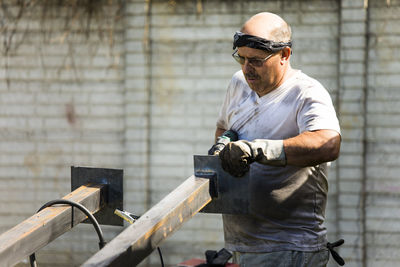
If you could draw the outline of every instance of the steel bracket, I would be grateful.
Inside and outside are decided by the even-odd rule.
[[[86,167],[79,167],[71,166],[71,192],[83,185],[91,183],[98,184],[103,184],[107,185],[106,191],[104,197],[105,206],[101,210],[94,214],[99,223],[105,225],[110,225],[123,226],[123,219],[118,216],[114,215],[115,209],[123,210],[123,170],[119,169],[92,168]],[[90,223],[87,219],[84,223]]]
[[[210,213],[235,214],[249,214],[249,175],[248,173],[242,177],[238,178],[231,175],[222,169],[220,160],[218,156],[200,155],[194,155],[194,173],[196,177],[205,178],[210,179],[210,187],[209,189],[212,200],[209,204],[202,209],[201,212]]]

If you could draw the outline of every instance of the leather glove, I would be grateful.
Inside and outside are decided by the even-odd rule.
[[[219,137],[218,137],[216,142],[208,151],[208,155],[218,155],[225,147],[229,142],[236,141],[238,140],[238,136],[236,132],[232,130],[227,130]]]
[[[250,163],[254,162],[251,149],[247,141],[239,140],[241,141],[232,142],[228,143],[225,147],[219,154],[221,161],[223,169],[232,175],[238,177],[242,177],[249,169]]]
[[[223,169],[232,175],[238,177],[243,176],[250,168],[250,164],[256,161],[262,164],[276,166],[286,166],[286,158],[283,145],[283,140],[256,139],[256,140],[250,142],[245,140],[241,140],[228,143],[225,147],[219,154],[222,164]]]

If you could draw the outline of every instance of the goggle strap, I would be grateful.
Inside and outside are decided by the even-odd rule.
[[[247,34],[237,31],[234,36],[233,47],[234,50],[238,47],[246,46],[246,47],[258,49],[263,50],[274,53],[279,51],[283,49],[285,47],[289,47],[293,46],[291,41],[287,42],[277,42],[269,40],[259,37]]]

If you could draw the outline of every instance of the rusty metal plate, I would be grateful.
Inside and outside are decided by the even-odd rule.
[[[110,225],[123,226],[123,219],[118,216],[114,215],[115,209],[123,210],[123,170],[119,169],[92,168],[86,167],[77,167],[71,166],[71,191],[72,191],[83,185],[90,183],[101,184],[106,184],[107,186],[105,200],[106,206],[96,213],[94,215],[99,224]],[[90,223],[87,219],[84,223]]]
[[[245,176],[238,178],[233,176],[226,172],[222,169],[220,160],[218,156],[200,155],[194,155],[194,173],[196,177],[206,178],[210,179],[210,194],[212,197],[212,201],[200,211],[207,213],[238,214],[249,214],[249,176],[248,172]]]

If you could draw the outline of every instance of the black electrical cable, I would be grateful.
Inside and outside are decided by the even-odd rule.
[[[91,222],[95,229],[98,235],[99,239],[99,247],[100,249],[104,247],[106,243],[101,229],[99,224],[95,218],[88,209],[79,203],[72,201],[64,199],[56,199],[58,200],[53,200],[48,202],[41,207],[37,212],[39,212],[45,208],[49,207],[56,204],[66,204],[71,206],[72,207],[71,216],[72,214],[71,227],[72,229],[73,225],[73,207],[76,207],[80,209],[88,218]],[[35,253],[34,253],[30,255],[30,263],[31,267],[37,267]]]
[[[41,207],[37,212],[39,212],[45,208],[49,207],[56,204],[65,204],[70,205],[72,209],[71,214],[72,219],[71,220],[71,229],[73,226],[73,218],[74,216],[73,207],[76,207],[80,209],[86,215],[93,225],[99,237],[100,242],[99,243],[99,247],[100,249],[104,247],[106,243],[104,240],[103,234],[99,224],[95,218],[86,207],[85,207],[79,203],[73,201],[62,199],[56,199],[58,200],[53,200],[48,202]],[[35,253],[34,253],[30,255],[30,263],[31,267],[37,267]],[[164,267],[164,263],[162,254],[161,250],[158,246],[157,250],[159,254],[161,265],[163,267]],[[137,219],[141,216],[135,216]]]
[[[157,248],[159,255],[161,263],[161,266],[164,267],[164,263],[163,258],[161,251],[161,250],[158,246]]]

